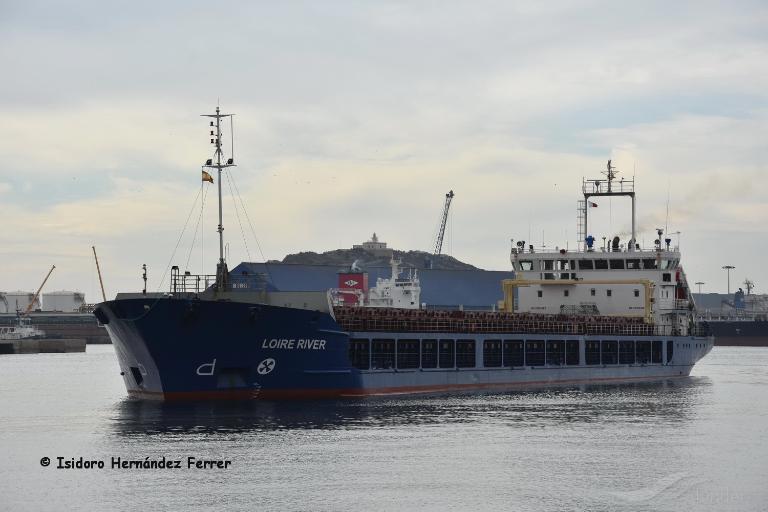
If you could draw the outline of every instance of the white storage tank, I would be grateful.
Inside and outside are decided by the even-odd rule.
[[[0,292],[0,313],[14,313],[18,310],[25,311],[31,302],[34,296],[34,292],[18,291],[13,291],[9,292]],[[32,310],[40,309],[40,301],[38,297]]]
[[[42,295],[43,311],[69,312],[77,312],[79,309],[85,302],[84,294],[79,292],[67,291],[53,291],[55,292],[43,293]]]

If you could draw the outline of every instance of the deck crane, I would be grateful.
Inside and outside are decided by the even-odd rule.
[[[49,278],[54,269],[57,268],[53,265],[40,286],[30,302],[30,303],[23,314],[24,316],[28,315],[34,306],[35,303],[40,294],[43,287]]]
[[[454,192],[451,189],[445,196],[445,201],[444,208],[442,214],[441,222],[434,248],[434,255],[436,256],[441,254],[448,214],[451,202],[454,196]]]

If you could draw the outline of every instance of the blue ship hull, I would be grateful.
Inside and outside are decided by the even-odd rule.
[[[311,399],[353,396],[443,392],[482,389],[502,390],[524,385],[538,385],[649,380],[687,376],[695,363],[712,348],[713,338],[680,337],[610,336],[590,336],[503,334],[375,332],[371,333],[346,333],[330,314],[316,311],[225,300],[221,301],[163,297],[119,299],[100,304],[95,313],[112,338],[125,384],[131,397],[156,399]],[[420,343],[418,338],[473,340],[472,365],[463,366],[456,360],[450,368],[429,368],[422,364],[401,365],[397,356],[388,364],[376,364],[371,354],[362,366],[358,357],[353,366],[350,356],[350,340],[367,340],[369,348],[382,339]],[[534,365],[528,362],[515,366],[485,361],[483,351],[487,338],[509,338],[570,341],[580,348],[572,361],[549,361]],[[632,359],[631,365],[608,360],[589,363],[585,355],[586,341],[596,340],[631,340],[661,343],[654,360]]]
[[[304,398],[334,396],[359,387],[359,378],[348,363],[348,335],[341,331],[330,315],[316,311],[225,301],[207,301],[164,298],[160,299],[128,299],[105,302],[99,306],[96,313],[113,340],[125,383],[130,395],[153,398]]]

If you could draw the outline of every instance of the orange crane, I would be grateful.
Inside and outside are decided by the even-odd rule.
[[[52,266],[39,288],[33,297],[30,303],[27,308],[23,314],[25,317],[31,311],[37,299],[38,298],[43,287],[56,267],[53,264]]]

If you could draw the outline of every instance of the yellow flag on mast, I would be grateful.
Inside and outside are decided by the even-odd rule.
[[[213,177],[208,173],[204,170],[202,170],[202,181],[204,182],[208,181],[206,182],[214,183]]]

